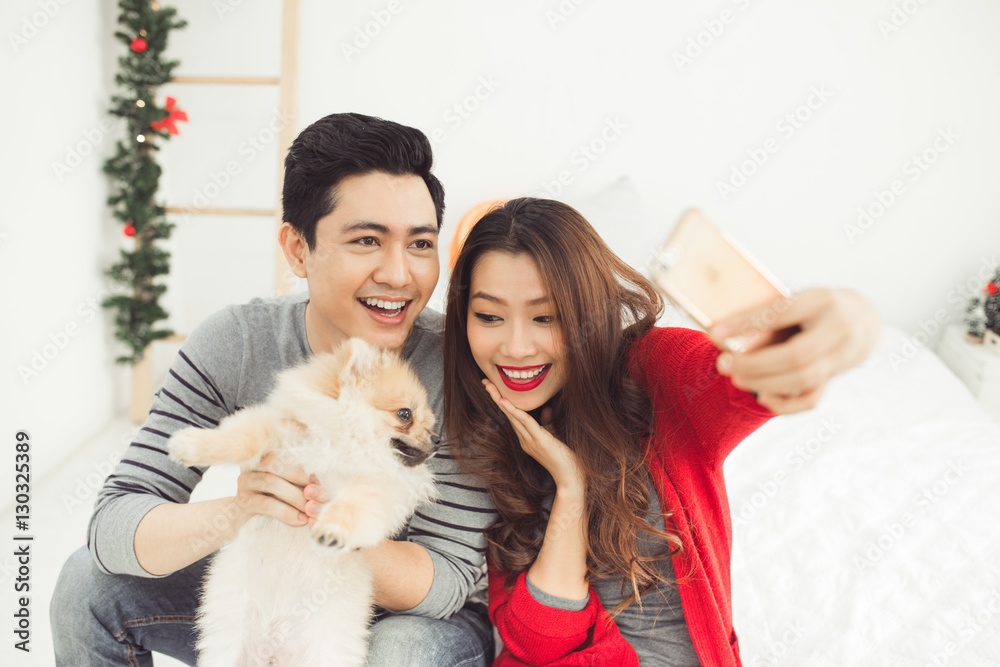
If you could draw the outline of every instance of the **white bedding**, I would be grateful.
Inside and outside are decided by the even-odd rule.
[[[819,406],[811,412],[776,418],[738,446],[724,464],[734,526],[732,573],[734,620],[744,666],[988,666],[1000,665],[1000,423],[991,417],[935,355],[924,349],[907,359],[903,333],[887,327],[879,353],[866,363],[831,382]]]

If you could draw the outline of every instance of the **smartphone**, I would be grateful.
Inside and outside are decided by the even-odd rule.
[[[732,239],[704,217],[700,211],[693,209],[684,213],[665,241],[653,254],[649,267],[651,280],[659,290],[707,331],[715,324],[742,311],[761,306],[790,295],[786,288]],[[760,336],[749,333],[716,342],[721,347],[735,351],[744,351],[761,343]]]

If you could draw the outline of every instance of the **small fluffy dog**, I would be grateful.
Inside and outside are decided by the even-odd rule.
[[[408,365],[394,353],[378,349],[354,337],[333,352],[315,355],[310,361],[282,372],[266,403],[231,414],[214,429],[186,428],[175,433],[168,443],[171,458],[191,467],[241,462],[244,470],[253,468],[267,452],[316,476],[331,500],[323,506],[313,527],[293,527],[265,515],[256,515],[216,555],[207,573],[198,616],[199,665],[207,667],[266,666],[296,667],[364,665],[372,607],[372,584],[369,569],[357,548],[373,545],[399,532],[418,504],[434,498],[434,481],[426,463],[439,441],[433,432],[434,417],[424,388]]]

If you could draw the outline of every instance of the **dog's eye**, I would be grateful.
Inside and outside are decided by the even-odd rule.
[[[406,408],[401,409],[397,410],[396,415],[401,421],[408,423],[412,421],[412,414],[411,410]]]

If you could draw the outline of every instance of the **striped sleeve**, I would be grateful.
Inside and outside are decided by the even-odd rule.
[[[439,497],[435,503],[426,503],[417,509],[409,524],[408,540],[419,544],[429,551],[434,567],[434,576],[430,590],[420,604],[404,613],[433,618],[447,618],[462,608],[484,579],[486,568],[486,545],[483,531],[496,521],[497,515],[488,493],[474,478],[460,471],[446,444],[431,461]]]
[[[166,446],[169,437],[178,430],[190,426],[213,429],[226,416],[235,411],[244,352],[244,339],[241,325],[228,307],[209,317],[192,332],[174,360],[163,384],[154,396],[148,417],[98,494],[88,529],[87,544],[93,559],[101,571],[110,574],[125,574],[150,578],[155,577],[141,567],[135,554],[134,537],[137,526],[148,511],[163,502],[187,503],[205,468],[186,467],[169,459]]]

